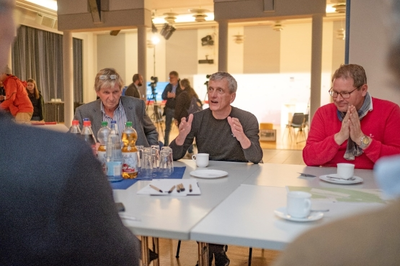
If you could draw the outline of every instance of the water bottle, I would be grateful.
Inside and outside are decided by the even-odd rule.
[[[73,120],[72,123],[71,127],[70,127],[68,132],[72,134],[79,135],[77,136],[81,137],[81,131],[79,125],[79,121],[77,120]]]
[[[88,143],[91,147],[93,151],[93,153],[96,157],[96,140],[94,136],[93,132],[91,128],[91,121],[85,120],[84,119],[83,126],[81,133],[82,136],[84,141]]]
[[[103,170],[104,173],[106,173],[106,160],[107,162],[106,153],[106,146],[109,134],[111,130],[108,126],[108,122],[107,121],[103,121],[101,124],[101,127],[97,133],[97,140],[98,140],[100,144],[97,150],[97,157],[98,159],[101,163]]]
[[[122,167],[122,177],[125,179],[132,179],[137,177],[138,173],[138,158],[137,149],[135,145],[137,138],[137,134],[136,130],[132,126],[132,121],[127,121],[125,127],[121,137],[123,146],[122,149],[123,164]]]
[[[116,128],[116,122],[112,120],[111,124],[111,128],[110,132],[108,136],[106,147],[106,165],[107,167],[106,174],[110,182],[117,182],[122,180],[122,160],[121,141],[120,137],[117,133]]]

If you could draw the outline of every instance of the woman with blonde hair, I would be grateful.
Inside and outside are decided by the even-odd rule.
[[[26,88],[28,95],[29,98],[32,103],[34,109],[31,121],[39,121],[43,120],[43,113],[44,101],[42,96],[40,92],[37,87],[36,81],[33,79],[28,79]]]

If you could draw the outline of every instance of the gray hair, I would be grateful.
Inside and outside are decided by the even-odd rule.
[[[209,81],[216,81],[226,79],[228,82],[228,86],[230,93],[235,93],[237,90],[237,82],[233,76],[226,72],[216,72],[210,76]]]
[[[100,70],[97,74],[95,78],[95,83],[94,88],[96,92],[100,91],[101,88],[106,87],[114,87],[116,83],[117,84],[121,90],[123,86],[123,81],[119,74],[117,73],[115,69],[111,68],[105,68]]]

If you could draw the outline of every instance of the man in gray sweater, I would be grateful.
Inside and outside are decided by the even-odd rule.
[[[179,135],[169,144],[173,151],[174,161],[183,157],[195,138],[199,153],[209,153],[210,160],[246,162],[260,163],[263,155],[259,140],[259,125],[255,116],[249,112],[231,106],[231,103],[235,100],[237,87],[237,82],[229,73],[223,72],[218,72],[211,75],[208,85],[208,90],[209,108],[199,112],[189,115],[188,119],[182,118],[179,128]],[[225,254],[226,250],[225,245],[209,244],[209,264],[210,266],[214,255],[216,266],[226,266],[231,262]]]
[[[197,147],[199,153],[209,153],[211,160],[227,161],[250,162],[257,163],[261,162],[263,155],[259,140],[259,125],[256,117],[251,113],[232,106],[231,103],[235,100],[237,87],[237,82],[229,73],[223,72],[218,72],[211,75],[208,86],[208,90],[209,108],[199,112],[189,115],[188,119],[182,118],[179,128],[179,135],[171,142],[170,146],[173,150],[173,156],[175,161],[183,157],[195,138]]]

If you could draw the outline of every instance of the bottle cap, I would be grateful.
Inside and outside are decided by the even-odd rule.
[[[73,120],[72,123],[72,125],[76,125],[74,126],[79,125],[79,121],[77,120]]]
[[[101,127],[105,127],[108,126],[108,122],[106,121],[102,121],[101,123]]]
[[[132,121],[127,121],[126,123],[126,127],[132,127]]]
[[[91,121],[83,121],[83,126],[91,126]]]

